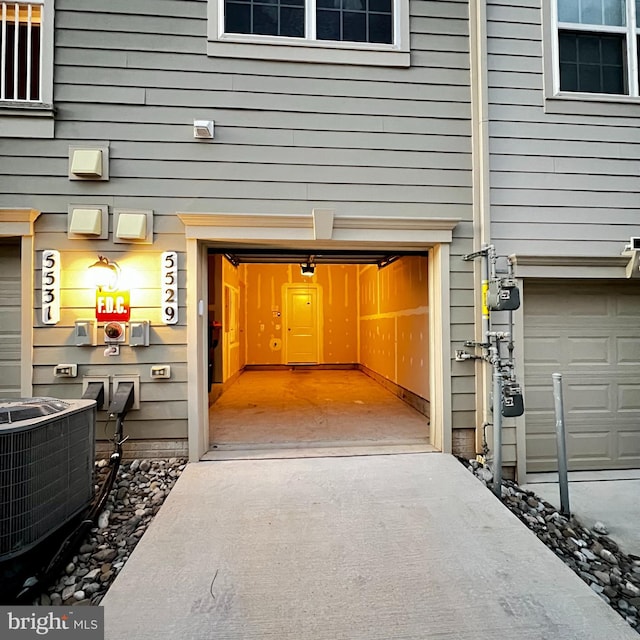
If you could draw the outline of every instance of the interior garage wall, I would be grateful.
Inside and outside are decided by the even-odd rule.
[[[221,291],[222,297],[222,347],[224,355],[223,360],[223,380],[227,381],[242,369],[246,362],[246,353],[244,344],[245,322],[243,310],[243,303],[245,287],[244,276],[244,270],[233,265],[228,261],[222,258],[222,287]]]
[[[402,258],[380,270],[376,265],[360,267],[360,287],[359,291],[360,305],[360,363],[377,374],[429,401],[429,356],[428,261],[427,257],[410,256]]]
[[[283,294],[283,284],[308,284],[318,285],[322,291],[321,343],[323,347],[320,359],[322,364],[356,363],[358,339],[357,291],[358,267],[354,265],[317,265],[314,277],[301,276],[299,265],[283,264],[241,264],[246,286],[243,302],[246,327],[244,339],[247,355],[246,364],[284,364],[286,359],[283,349],[283,333],[286,329],[282,312],[284,307]]]

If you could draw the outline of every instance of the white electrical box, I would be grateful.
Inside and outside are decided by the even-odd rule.
[[[169,379],[171,375],[170,365],[152,365],[150,371],[150,376],[152,380],[159,379]]]
[[[76,320],[74,324],[74,341],[76,346],[95,346],[97,343],[97,325],[95,320]]]
[[[54,377],[64,377],[75,378],[77,375],[77,364],[59,364],[54,366]]]
[[[141,321],[131,321],[129,324],[129,345],[133,347],[136,346],[149,346],[149,329],[150,323],[146,320]]]

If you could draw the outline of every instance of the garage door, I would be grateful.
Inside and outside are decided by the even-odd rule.
[[[21,304],[20,291],[20,247],[19,240],[0,240],[0,398],[20,396],[20,374],[21,346],[20,333],[21,319],[20,308]]]
[[[560,283],[526,283],[524,293],[524,315],[527,471],[549,471],[557,469],[554,407],[551,376],[554,371],[562,374],[567,442],[569,470],[640,468],[640,282],[630,281],[564,281]]]

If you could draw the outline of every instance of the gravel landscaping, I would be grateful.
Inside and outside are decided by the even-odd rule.
[[[512,481],[502,480],[502,502],[561,559],[597,594],[625,619],[630,626],[640,633],[640,558],[621,551],[615,541],[609,537],[604,523],[596,523],[592,529],[585,528],[575,517],[566,518],[552,505],[538,497],[533,492],[524,490]],[[489,487],[493,479],[490,469],[475,460],[459,459],[477,478]]]
[[[184,459],[172,458],[168,460],[135,460],[122,463],[105,509],[99,517],[96,525],[63,570],[36,600],[33,604],[48,605],[98,605],[113,581],[126,562],[180,475],[186,464]],[[105,478],[108,468],[108,460],[101,460],[96,463],[96,491]]]

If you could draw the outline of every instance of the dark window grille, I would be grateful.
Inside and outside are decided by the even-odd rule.
[[[559,32],[560,91],[596,93],[627,94],[626,77],[626,45],[624,35],[565,31]]]
[[[317,39],[325,40],[377,43],[389,44],[393,43],[393,23],[392,0],[317,0],[316,20]]]
[[[393,0],[317,0],[316,9],[316,39],[321,40],[391,44],[393,41]],[[298,37],[305,38],[305,0],[225,0],[225,32],[232,33]]]
[[[297,37],[305,37],[305,17],[304,0],[227,0],[225,4],[225,32],[234,33]]]
[[[41,31],[42,9],[41,5],[31,4],[19,4],[0,2],[0,99],[10,101],[39,101],[41,80]]]

